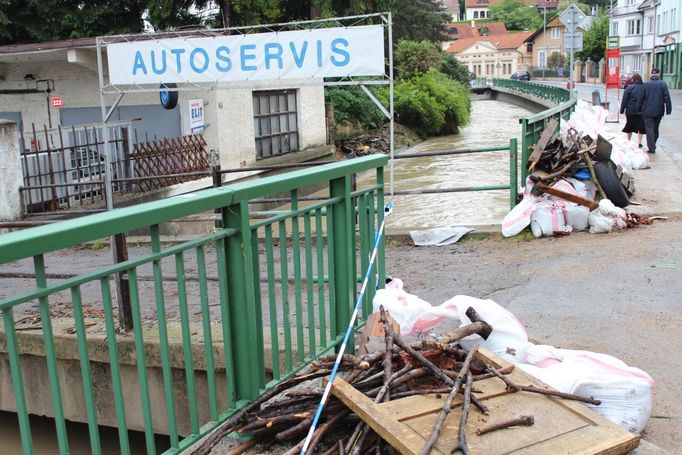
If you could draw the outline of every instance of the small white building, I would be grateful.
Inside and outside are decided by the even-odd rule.
[[[488,77],[509,78],[515,71],[525,70],[531,62],[532,54],[527,53],[527,47],[524,42],[533,32],[506,32],[508,33],[462,39],[453,42],[446,51],[451,53],[468,68],[469,72],[479,77]]]
[[[222,168],[233,168],[274,163],[301,161],[333,153],[333,147],[327,145],[327,131],[325,117],[324,87],[320,84],[302,86],[292,79],[291,85],[284,88],[270,89],[266,81],[247,89],[223,89],[187,92],[180,92],[178,106],[170,111],[161,106],[158,92],[125,94],[110,120],[140,119],[132,123],[138,140],[181,136],[192,132],[192,108],[201,107],[203,112],[203,133],[208,149],[218,150]],[[39,132],[45,129],[101,122],[100,96],[95,38],[43,43],[0,46],[0,118],[17,122],[27,141],[34,127]],[[107,72],[106,52],[102,51],[105,76]]]

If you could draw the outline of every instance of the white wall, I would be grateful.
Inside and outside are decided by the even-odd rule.
[[[17,220],[21,218],[21,201],[19,188],[22,184],[22,178],[21,161],[19,155],[17,125],[11,122],[0,120],[0,183],[0,220]]]
[[[487,8],[466,8],[466,20],[487,19],[489,16],[489,9]],[[476,18],[474,12],[478,13]]]

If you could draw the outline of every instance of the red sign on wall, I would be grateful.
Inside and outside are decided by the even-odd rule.
[[[63,98],[61,97],[53,97],[51,98],[50,99],[50,103],[51,107],[55,109],[59,109],[63,108]]]
[[[613,88],[618,88],[620,85],[620,69],[619,65],[620,59],[620,48],[610,48],[606,50],[606,89]]]

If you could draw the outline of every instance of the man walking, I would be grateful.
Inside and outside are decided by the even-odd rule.
[[[657,140],[659,136],[659,126],[664,113],[669,116],[672,111],[671,99],[667,85],[660,78],[660,70],[656,68],[652,68],[650,80],[644,84],[643,95],[639,102],[639,111],[643,114],[648,151],[650,153],[655,153]]]

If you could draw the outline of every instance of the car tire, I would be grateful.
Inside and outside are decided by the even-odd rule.
[[[594,167],[595,175],[607,198],[616,206],[623,208],[630,204],[626,191],[621,182],[611,161],[610,160],[596,163]]]
[[[160,90],[159,94],[160,102],[163,108],[169,110],[174,109],[177,105],[179,92],[175,91],[167,90],[177,88],[177,85],[174,83],[162,83],[160,86]]]

